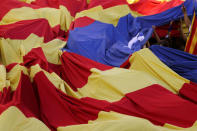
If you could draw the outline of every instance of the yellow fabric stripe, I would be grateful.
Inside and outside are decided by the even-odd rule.
[[[6,74],[6,78],[10,85],[12,91],[15,91],[18,86],[19,83],[21,78],[21,72],[22,72],[26,75],[28,75],[28,69],[22,66],[18,65],[16,65],[11,71]]]
[[[50,131],[46,125],[39,120],[34,118],[26,118],[22,112],[16,107],[12,106],[7,109],[1,114],[0,115],[0,130],[3,131],[34,131]]]
[[[121,16],[122,17],[128,15],[130,12],[134,17],[141,16],[141,15],[136,12],[129,10],[131,9],[127,6],[129,5],[119,5],[117,6],[112,7],[105,9],[103,9],[102,6],[97,6],[93,8],[79,12],[78,14],[77,12],[75,19],[86,16],[98,21],[100,21],[105,23],[114,24],[112,25],[116,26]]]
[[[22,63],[23,61],[23,56],[25,55],[34,48],[41,47],[46,57],[48,62],[55,64],[60,64],[59,56],[60,56],[62,52],[58,49],[60,49],[66,45],[66,42],[59,39],[55,39],[45,44],[44,45],[44,41],[42,37],[38,37],[37,35],[33,34],[32,33],[29,37],[24,40],[17,40],[0,38],[0,52],[1,56],[0,57],[1,61],[4,65],[8,65],[12,63]]]
[[[37,1],[35,0],[18,0],[29,4],[32,2]]]
[[[51,27],[56,27],[54,26],[60,25],[61,29],[65,31],[67,31],[68,30],[71,23],[73,19],[73,18],[70,14],[66,7],[62,6],[60,6],[59,9],[51,8],[45,8],[33,9],[29,7],[16,8],[9,11],[3,18],[0,22],[0,25],[5,25],[13,23],[24,20],[30,20],[34,19],[43,18],[47,19]]]
[[[21,72],[22,72],[26,75],[28,75],[28,70],[27,68],[20,65],[16,65],[12,70],[7,73],[6,74],[6,70],[4,66],[2,65],[0,65],[0,92],[5,88],[11,87],[11,90],[14,91],[15,91],[18,86],[19,83],[21,78]]]
[[[137,3],[139,0],[127,0],[128,3],[131,4]]]
[[[98,117],[95,121],[89,121],[88,124],[75,125],[64,127],[58,127],[57,130],[60,131],[78,131],[76,130],[85,131],[178,131],[176,130],[183,131],[196,131],[197,129],[196,123],[193,127],[189,128],[180,128],[173,126],[165,126],[163,127],[154,125],[149,121],[148,120],[136,117],[125,115],[114,112],[106,112],[100,111]]]
[[[146,49],[141,50],[133,54],[130,60],[131,65],[130,70],[135,70],[142,71],[147,73],[152,77],[161,80],[161,85],[164,85],[164,87],[171,91],[177,94],[182,87],[184,83],[189,83],[190,81],[180,76],[175,72],[168,67],[157,58],[150,50],[146,48]]]
[[[160,84],[159,80],[157,80],[153,78],[151,78],[151,76],[144,72],[133,70],[130,71],[130,70],[118,68],[113,68],[113,69],[105,71],[101,71],[97,69],[91,69],[92,74],[89,76],[87,84],[82,88],[78,88],[78,92],[76,92],[80,94],[80,97],[89,97],[101,100],[106,100],[110,102],[113,102],[118,101],[125,96],[125,94],[147,87],[154,84]],[[136,82],[139,81],[140,79],[140,82]]]
[[[8,65],[12,63],[19,63],[23,62],[23,56],[27,54],[32,48],[36,48],[40,46],[43,42],[43,38],[41,38],[33,34],[31,34],[27,39],[23,40],[19,40],[7,39],[1,38],[0,40],[0,44],[1,54],[2,62],[4,65]]]
[[[45,44],[41,44],[41,47],[48,62],[55,64],[61,64],[60,59],[61,54],[62,56],[62,51],[60,49],[64,47],[66,44],[66,42],[59,39],[55,39]]]
[[[5,86],[6,88],[6,69],[4,65],[0,65],[0,91],[2,91]]]
[[[196,46],[197,42],[197,30],[196,30],[192,41],[191,44],[189,51],[190,54],[193,54],[194,50],[197,45]]]

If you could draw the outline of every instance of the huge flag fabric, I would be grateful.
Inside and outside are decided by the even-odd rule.
[[[187,41],[185,49],[185,51],[191,54],[197,55],[197,29],[196,31],[197,25],[197,21],[195,13],[194,14],[192,22],[190,34]]]
[[[161,25],[166,23],[173,19],[182,18],[181,5],[183,2],[188,10],[189,15],[192,15],[194,5],[196,5],[196,1],[170,0],[172,1],[144,0],[131,1],[123,0],[87,0],[3,0],[0,5],[0,106],[0,130],[43,130],[74,131],[78,130],[83,131],[112,131],[127,130],[174,131],[178,130],[193,131],[197,131],[197,90],[196,78],[195,72],[197,68],[192,63],[196,64],[196,56],[170,49],[158,46],[154,46],[149,49],[140,49],[151,35],[152,31],[152,25]],[[175,62],[173,67],[169,62]],[[179,59],[184,63],[177,63]]]

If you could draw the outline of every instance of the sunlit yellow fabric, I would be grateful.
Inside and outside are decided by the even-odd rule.
[[[82,11],[76,15],[75,19],[85,16],[87,16],[93,19],[106,23],[113,24],[115,26],[116,26],[120,18],[121,17],[125,16],[131,13],[134,17],[139,16],[141,16],[135,12],[131,11],[129,7],[127,6],[129,5],[118,5],[120,6],[116,6],[105,9],[102,8],[102,6],[97,6],[93,8],[86,10]]]
[[[66,44],[66,42],[59,39],[55,39],[45,44],[41,44],[42,49],[48,62],[55,64],[61,64],[60,59],[60,55],[61,57],[62,51],[60,49],[64,47]]]
[[[60,5],[59,9],[60,11],[60,19],[59,17],[60,21],[60,28],[63,30],[67,31],[69,28],[71,23],[74,19],[74,17],[72,17],[70,13],[66,7]],[[53,15],[52,18],[53,19],[54,19]]]
[[[46,77],[52,82],[50,83],[54,83],[52,84],[57,88],[61,90],[65,93],[67,93],[66,90],[66,85],[64,85],[65,82],[55,73],[54,72],[50,73],[40,68],[41,67],[37,64],[33,66],[31,66],[30,71],[30,77],[33,82],[33,79],[37,73],[42,72],[46,75]]]
[[[167,85],[164,87],[174,92],[178,93],[181,88],[182,87],[184,83],[190,83],[190,81],[180,76],[168,67],[157,58],[150,50],[146,48],[146,49],[141,50],[133,54],[130,60],[131,65],[130,70],[135,70],[142,71],[147,73],[153,77],[158,79],[162,81]]]
[[[1,56],[2,62],[4,65],[8,65],[12,63],[19,63],[23,62],[23,56],[27,54],[32,48],[36,48],[40,46],[43,42],[43,38],[41,38],[33,34],[32,33],[29,37],[24,40],[19,40],[7,39],[1,38],[0,41]]]
[[[30,3],[29,4],[34,1],[37,1],[35,0],[18,0],[26,3]]]
[[[5,65],[1,65],[0,63],[0,90],[1,92],[3,88],[6,87],[6,70],[4,66]]]
[[[64,127],[58,127],[57,130],[60,131],[78,131],[76,130],[85,131],[196,131],[197,129],[197,124],[195,124],[190,128],[180,128],[173,126],[169,126],[163,127],[154,125],[149,121],[148,120],[136,117],[130,116],[125,115],[114,112],[106,112],[100,111],[98,117],[95,121],[89,121],[88,124],[75,125]]]
[[[60,64],[60,62],[59,58],[62,52],[58,49],[60,49],[65,46],[66,42],[59,39],[55,39],[45,44],[44,45],[44,41],[43,37],[38,37],[37,35],[33,34],[32,33],[29,37],[24,40],[19,40],[9,39],[0,38],[0,51],[2,63],[5,65],[8,65],[12,63],[22,63],[23,61],[23,56],[24,56],[34,48],[36,48],[41,47],[47,59],[50,63],[56,64]]]
[[[28,69],[23,66],[19,65],[18,65],[14,66],[14,67],[11,71],[7,73],[7,79],[10,83],[11,90],[14,91],[16,90],[19,84],[21,78],[21,74],[23,71],[23,74],[28,75]]]
[[[140,0],[128,0],[126,1],[130,4],[133,4],[139,1]]]
[[[7,109],[1,114],[0,115],[0,131],[50,131],[46,125],[39,120],[34,118],[28,118],[16,107],[12,106]]]

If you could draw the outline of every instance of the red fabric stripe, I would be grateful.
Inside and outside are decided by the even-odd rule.
[[[1,11],[0,16],[0,20],[2,20],[3,16],[7,14],[11,9],[25,7],[29,7],[31,6],[26,3],[22,2],[21,2],[17,0],[3,0],[2,2],[1,0],[0,9],[0,13]]]
[[[13,67],[17,65],[17,63],[13,63],[6,66],[6,72],[9,72]]]
[[[37,47],[39,48],[33,48],[28,54],[23,57],[23,59],[24,63],[21,64],[28,68],[34,65],[39,64],[41,68],[47,71],[49,71],[48,64],[48,62],[44,54],[44,52],[43,52],[41,47]]]
[[[59,126],[63,126],[79,124],[86,123],[89,121],[87,120],[93,120],[97,118],[97,113],[101,110],[98,105],[98,107],[95,106],[99,103],[95,101],[94,100],[95,104],[88,102],[92,104],[89,104],[81,101],[74,98],[70,97],[63,93],[57,90],[52,84],[46,77],[43,72],[38,72],[34,78],[34,87],[37,89],[39,97],[40,103],[40,110],[42,121],[46,124],[51,128],[54,129],[58,127]],[[101,104],[100,102],[99,105]]]
[[[55,34],[51,28],[47,20],[40,18],[42,19],[26,20],[17,22],[13,24],[5,25],[0,26],[0,37],[15,39],[26,39],[32,32],[40,37],[44,37],[44,42],[47,42],[54,39],[58,34],[55,35]],[[56,32],[59,32],[59,28],[58,31]]]
[[[61,55],[62,68],[63,66],[62,75],[63,79],[65,80],[74,91],[77,91],[77,88],[81,88],[82,87],[87,83],[88,79],[88,78],[91,74],[90,69],[92,68],[96,68],[100,70],[107,70],[112,68],[112,67],[98,63],[94,61],[84,57],[76,54],[74,53],[64,52],[62,56]]]
[[[197,104],[197,96],[196,98],[197,94],[197,84],[192,82],[190,83],[185,83],[182,88],[181,88],[179,92],[181,96]]]
[[[21,77],[17,88],[16,91],[12,92],[11,89],[11,88],[6,89],[6,88],[1,92],[0,99],[0,114],[9,107],[12,106],[16,106],[28,117],[34,117],[39,118],[39,108],[38,101],[40,101],[36,98],[36,94],[34,90],[30,81],[29,76],[25,75],[22,73],[21,72]]]
[[[131,54],[128,58],[120,67],[121,68],[129,69],[131,65],[130,61],[129,61],[131,56],[132,56]]]
[[[125,95],[127,96],[123,98],[123,99],[115,103],[111,104],[111,106],[107,108],[110,110],[116,111],[121,113],[139,117],[145,118],[158,125],[162,125],[166,123],[182,127],[189,127],[193,125],[197,118],[197,113],[195,110],[197,109],[197,105],[185,100],[170,92],[164,88],[158,85],[153,85],[142,89]]]
[[[12,99],[12,104],[10,104],[10,106],[13,105],[17,106],[25,115],[27,117],[34,117],[40,119],[40,113],[39,108],[40,108],[38,96],[36,89],[34,89],[30,80],[29,76],[25,75],[26,74],[21,73],[21,79],[16,91],[15,90],[14,95]]]
[[[94,22],[96,21],[90,18],[85,16],[86,17],[81,17],[77,19],[73,22],[72,23],[70,29],[72,29],[73,31],[74,28],[83,27],[87,26],[93,23]]]
[[[154,0],[139,0],[139,2],[130,5],[131,10],[135,11],[143,15],[152,15],[160,13],[174,7],[181,5],[184,1],[178,0],[174,0],[167,2],[162,2],[164,3]]]
[[[66,31],[62,30],[60,26],[61,25],[58,25],[54,27],[53,26],[52,30],[55,37],[55,38],[60,39],[64,41],[66,41],[66,37],[67,39],[69,32],[67,28]],[[48,42],[47,40],[46,42]],[[44,38],[45,38],[45,37],[44,36]],[[47,38],[47,37],[46,36],[46,38]]]
[[[3,88],[3,90],[4,91],[0,92],[0,104],[2,105],[6,104],[10,101],[11,101],[13,94],[11,91],[11,88],[10,87],[6,88],[7,87]]]
[[[74,17],[76,13],[81,11],[85,9],[87,6],[86,0],[37,0],[33,2],[30,4],[34,5],[42,7],[40,8],[46,7],[59,8],[60,5],[62,5],[66,7],[70,13],[72,17],[73,16]]]

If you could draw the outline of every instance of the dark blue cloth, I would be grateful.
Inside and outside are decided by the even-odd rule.
[[[107,65],[119,67],[123,63],[127,60],[130,55],[136,51],[140,50],[142,47],[152,35],[152,25],[162,25],[168,23],[172,20],[178,19],[184,16],[181,9],[181,5],[165,11],[159,14],[148,16],[139,17],[135,18],[129,14],[119,19],[117,27],[115,27],[111,24],[108,24],[97,21],[85,27],[76,28],[68,33],[69,35],[66,47],[62,50],[73,52],[86,57],[93,60]],[[187,0],[183,3],[187,9],[188,15],[192,15],[197,2],[194,0]],[[134,37],[139,33],[144,35],[144,41],[137,41],[131,48],[128,48],[128,42]]]
[[[69,51],[76,53],[98,62],[109,65],[117,66],[128,58],[129,54],[131,54],[131,50],[128,48],[123,47],[126,45],[128,41],[117,31],[113,25],[109,24],[107,24],[96,21],[92,24],[85,27],[80,28],[76,28],[72,31],[70,31],[69,36],[67,43],[66,50]]]
[[[197,56],[195,55],[190,54],[182,51],[170,48],[164,47],[157,45],[155,45],[150,47],[151,51],[164,63],[170,68],[183,77],[188,79],[192,81],[197,83]]]
[[[152,28],[141,28],[139,23],[139,27],[135,29],[135,34],[133,31],[131,25],[129,25],[129,22],[134,22],[135,18],[130,15],[129,15],[120,19],[117,27],[115,27],[111,24],[108,24],[96,21],[93,23],[85,27],[76,28],[73,30],[69,32],[69,36],[65,50],[79,54],[93,60],[107,65],[119,67],[124,61],[126,61],[130,55],[131,54],[136,51],[140,50],[142,47],[150,37],[152,34]],[[140,32],[144,35],[145,39],[143,41],[135,43],[132,49],[128,49],[128,43],[130,39],[138,33],[140,33]],[[130,21],[125,23],[125,21],[128,21],[128,17]]]

